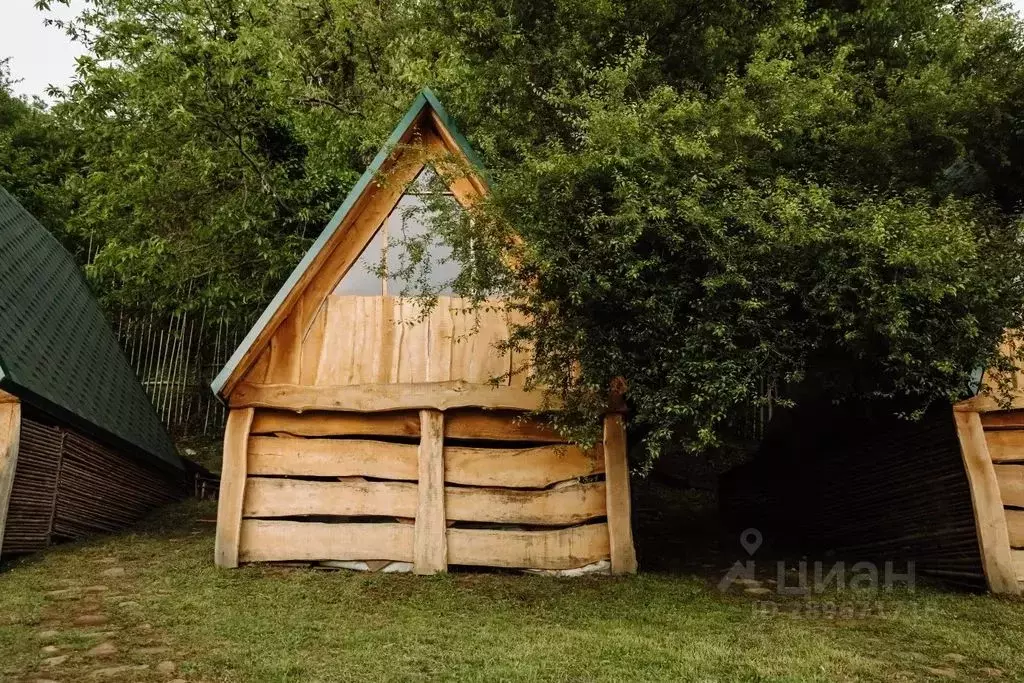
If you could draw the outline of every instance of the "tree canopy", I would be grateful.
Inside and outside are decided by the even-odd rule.
[[[493,192],[466,220],[438,227],[475,264],[456,286],[465,295],[506,294],[532,318],[515,337],[536,347],[538,380],[564,397],[577,425],[587,424],[615,382],[624,382],[634,425],[644,431],[651,455],[671,441],[699,449],[714,444],[736,412],[764,402],[860,398],[895,401],[911,410],[966,393],[980,367],[1009,365],[995,351],[1005,331],[1024,328],[1024,246],[1021,231],[1024,52],[1022,23],[1006,6],[987,0],[748,3],[730,0],[703,1],[338,0],[93,0],[85,14],[67,28],[90,49],[52,115],[81,154],[64,178],[59,203],[74,207],[65,224],[67,238],[96,244],[90,274],[108,302],[125,307],[211,306],[244,321],[266,301],[320,229],[421,86],[432,86],[486,162]]]

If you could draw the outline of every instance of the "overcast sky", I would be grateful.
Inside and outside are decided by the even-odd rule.
[[[69,83],[74,71],[75,59],[81,52],[79,46],[75,44],[58,28],[44,25],[45,14],[34,8],[34,0],[0,0],[3,10],[0,19],[0,58],[9,57],[12,76],[23,81],[15,85],[15,91],[20,94],[33,95],[44,95],[47,86],[51,84],[62,86]],[[71,9],[55,2],[51,16],[67,18],[80,10],[85,4],[84,0],[73,0]]]
[[[0,0],[4,7],[0,21],[0,58],[9,57],[12,75],[22,81],[15,86],[16,93],[28,95],[44,95],[49,84],[63,86],[69,83],[74,71],[75,59],[82,51],[60,29],[50,26],[44,26],[44,14],[34,9],[34,0]],[[86,0],[73,0],[70,9],[54,1],[53,15],[66,18],[81,10]],[[1018,10],[1024,9],[1024,0],[1012,0]]]

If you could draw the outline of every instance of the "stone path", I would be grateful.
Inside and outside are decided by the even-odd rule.
[[[38,671],[24,680],[36,683],[66,683],[81,681],[160,681],[168,683],[190,683],[187,679],[179,677],[179,663],[172,649],[150,624],[144,622],[145,611],[129,575],[116,556],[104,556],[94,560],[94,566],[85,568],[84,586],[73,580],[49,587],[44,593],[48,603],[43,613],[44,619],[36,636],[40,645]]]

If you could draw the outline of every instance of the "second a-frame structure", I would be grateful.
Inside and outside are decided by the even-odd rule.
[[[498,343],[508,338],[511,320],[499,300],[477,309],[444,294],[426,314],[408,294],[415,284],[402,277],[402,238],[421,239],[434,258],[433,276],[440,290],[459,271],[448,247],[431,236],[426,215],[436,199],[467,208],[488,191],[478,160],[432,92],[422,91],[355,187],[213,383],[213,389],[228,405],[216,544],[216,564],[229,568],[246,561],[334,562],[357,568],[413,569],[421,574],[445,571],[449,564],[556,570],[635,571],[622,416],[606,416],[604,445],[585,451],[523,415],[543,407],[542,395],[523,386],[530,357],[500,352]]]

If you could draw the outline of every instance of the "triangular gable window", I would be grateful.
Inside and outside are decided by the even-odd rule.
[[[460,264],[453,256],[451,248],[435,235],[430,235],[432,207],[439,199],[450,201],[455,205],[455,199],[450,190],[439,190],[435,171],[426,165],[405,191],[378,231],[368,243],[359,258],[337,285],[333,293],[337,295],[388,295],[417,294],[419,286],[423,280],[418,266],[410,267],[411,259],[406,246],[424,241],[430,267],[426,282],[432,293],[451,294],[451,284],[460,272]],[[381,277],[380,268],[386,253],[387,278]]]

